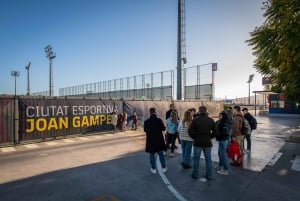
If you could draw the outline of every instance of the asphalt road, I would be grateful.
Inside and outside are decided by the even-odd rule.
[[[244,155],[244,169],[231,167],[229,176],[222,176],[215,174],[212,181],[204,182],[190,178],[191,170],[183,170],[180,166],[181,161],[180,146],[177,150],[176,157],[172,158],[167,157],[168,172],[164,174],[158,174],[154,175],[149,171],[150,167],[148,156],[144,151],[145,136],[141,130],[110,134],[87,136],[5,148],[0,148],[0,201],[17,200],[27,201],[38,200],[42,201],[50,200],[95,201],[102,200],[123,201],[162,200],[166,201],[181,200],[247,200],[245,195],[251,198],[257,191],[254,186],[255,182],[261,180],[261,174],[268,171],[267,167],[276,166],[282,154],[280,150],[289,136],[299,125],[299,120],[294,120],[278,118],[258,118],[258,130],[253,133],[253,150],[251,155]],[[214,141],[213,154],[213,160],[217,163],[217,145]],[[204,174],[204,164],[201,160],[201,173]],[[255,195],[256,198],[263,195]]]

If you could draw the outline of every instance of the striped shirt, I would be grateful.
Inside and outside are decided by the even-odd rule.
[[[188,128],[190,128],[186,125],[187,123],[185,122],[184,124],[181,120],[178,127],[179,135],[180,139],[183,140],[189,141],[193,141],[193,139],[189,136],[188,132]]]

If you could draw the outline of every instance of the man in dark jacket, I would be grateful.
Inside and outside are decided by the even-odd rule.
[[[247,148],[246,152],[249,153],[251,152],[251,137],[252,129],[253,129],[251,125],[251,123],[254,117],[248,112],[248,108],[243,108],[242,111],[244,118],[247,119],[247,120],[249,123],[251,130],[250,129],[250,134],[245,136],[247,143]]]
[[[164,131],[166,128],[162,120],[156,116],[156,112],[155,108],[150,108],[150,118],[145,121],[144,124],[144,131],[146,134],[146,152],[150,153],[150,157],[151,171],[154,175],[156,172],[156,166],[155,153],[158,153],[161,164],[163,171],[164,172],[168,171],[167,170],[165,163],[164,152],[166,148],[165,146],[164,139],[162,131]]]
[[[192,178],[197,179],[199,175],[199,162],[202,149],[203,150],[205,158],[206,168],[206,179],[211,180],[212,176],[212,166],[211,153],[212,143],[211,138],[212,138],[217,135],[217,130],[216,125],[213,119],[209,117],[208,118],[207,108],[204,106],[200,106],[199,109],[199,116],[193,120],[189,128],[189,133],[190,137],[194,140],[194,145],[193,168]]]

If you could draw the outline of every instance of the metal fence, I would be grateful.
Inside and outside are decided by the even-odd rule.
[[[67,87],[59,89],[59,96],[73,96],[96,97],[116,99],[122,99],[120,98],[129,99],[156,100],[173,99],[175,96],[174,92],[176,88],[174,77],[174,70],[160,72],[140,75],[110,80]],[[214,100],[214,71],[216,71],[217,63],[210,63],[189,67],[183,69],[183,81],[184,99],[189,100],[202,100],[209,101]],[[43,92],[32,93],[33,96],[49,96],[48,90]]]
[[[95,96],[103,98],[111,98],[118,99],[122,98],[147,99],[167,99],[173,97],[173,90],[172,86],[174,85],[174,70],[170,70],[166,71],[155,73],[141,75],[128,77],[93,83],[86,84],[68,87],[59,89],[59,96]]]
[[[213,100],[214,98],[214,72],[213,65],[217,65],[214,63],[208,63],[210,64],[196,65],[198,66],[189,67],[184,69],[184,95],[185,99],[200,100]]]

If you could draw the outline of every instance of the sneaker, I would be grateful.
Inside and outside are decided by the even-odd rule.
[[[151,167],[150,171],[154,174],[156,174],[156,169],[152,169]]]
[[[223,175],[228,175],[229,174],[228,170],[218,170],[217,173]]]
[[[171,154],[168,156],[173,157],[176,155],[174,153],[169,153]]]
[[[198,177],[193,175],[193,174],[190,176],[194,179],[198,179]]]
[[[202,182],[206,182],[208,180],[205,178],[200,178],[201,183]]]
[[[162,168],[163,173],[166,173],[167,172],[167,168],[165,167],[166,168]]]

